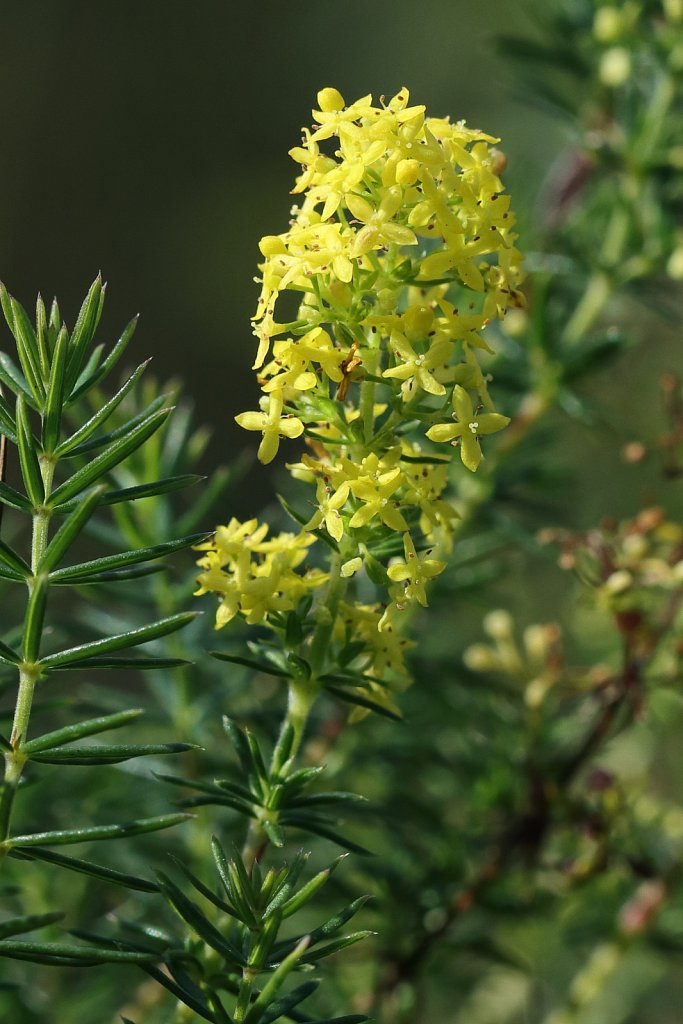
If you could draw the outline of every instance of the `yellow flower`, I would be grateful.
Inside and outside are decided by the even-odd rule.
[[[427,431],[427,438],[437,442],[460,442],[461,459],[464,465],[474,473],[482,460],[482,454],[478,439],[479,435],[484,435],[496,432],[504,428],[509,422],[509,417],[496,413],[475,414],[471,399],[468,394],[460,385],[456,385],[453,394],[454,414],[457,418],[456,422],[436,424]]]
[[[425,583],[429,580],[442,572],[446,567],[447,563],[426,557],[422,557],[417,554],[414,543],[409,533],[405,532],[404,539],[405,561],[396,563],[388,568],[387,573],[391,580],[398,583],[403,583],[406,597],[412,600],[416,600],[423,606],[427,606]]]
[[[292,439],[302,435],[304,428],[303,423],[296,417],[289,415],[282,416],[283,400],[282,391],[275,391],[268,396],[267,403],[267,411],[258,412],[250,411],[238,415],[234,418],[240,426],[247,430],[262,431],[263,437],[258,452],[258,459],[265,464],[270,463],[278,452],[280,435]]]

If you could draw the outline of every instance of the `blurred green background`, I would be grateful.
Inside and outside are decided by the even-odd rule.
[[[522,5],[504,0],[371,0],[294,0],[288,4],[200,0],[122,0],[88,3],[71,0],[3,0],[0,30],[0,114],[4,137],[0,160],[0,279],[29,307],[38,289],[47,298],[58,294],[64,315],[72,322],[85,289],[100,268],[110,287],[101,339],[108,340],[136,310],[143,314],[133,358],[154,354],[153,372],[163,379],[180,374],[201,406],[200,416],[217,430],[211,457],[225,459],[252,441],[233,424],[233,416],[257,400],[250,368],[254,344],[249,319],[255,305],[259,237],[285,230],[296,168],[286,152],[296,144],[321,86],[336,85],[349,101],[368,92],[391,96],[403,85],[434,114],[449,114],[502,136],[510,167],[506,179],[519,210],[532,211],[541,179],[563,143],[562,127],[539,108],[532,114],[513,89],[511,71],[493,51],[495,33],[533,33],[533,21]],[[255,485],[263,487],[264,474],[255,474]]]

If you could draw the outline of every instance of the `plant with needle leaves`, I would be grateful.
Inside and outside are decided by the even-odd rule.
[[[134,648],[176,632],[193,618],[195,613],[178,613],[130,630],[64,647],[47,624],[54,588],[122,583],[150,572],[161,557],[203,539],[201,533],[84,561],[68,560],[71,550],[97,510],[174,490],[189,482],[183,475],[118,489],[109,483],[113,471],[162,428],[171,411],[162,398],[114,429],[110,426],[113,413],[138,382],[146,364],[140,365],[117,391],[85,419],[77,419],[84,398],[104,380],[124,353],[137,323],[133,319],[108,354],[92,340],[102,312],[105,290],[99,277],[89,290],[71,333],[63,323],[55,301],[49,315],[39,297],[34,328],[22,306],[0,285],[3,314],[15,341],[16,358],[0,352],[0,379],[7,395],[0,399],[0,431],[16,450],[23,491],[1,481],[0,502],[31,522],[30,552],[24,553],[0,539],[0,577],[27,595],[19,642],[0,640],[0,662],[4,675],[15,674],[18,690],[10,737],[1,737],[5,769],[0,799],[0,858],[39,859],[125,886],[153,892],[154,884],[99,865],[55,853],[50,847],[134,836],[184,821],[185,814],[170,814],[118,824],[72,826],[57,830],[45,830],[37,820],[33,831],[14,833],[11,826],[19,784],[28,765],[87,766],[118,764],[132,758],[180,752],[190,747],[183,743],[81,743],[101,733],[123,727],[138,718],[140,709],[125,710],[66,725],[30,739],[29,726],[35,692],[56,674],[75,669],[165,669],[180,663],[176,659],[134,654]],[[15,942],[11,922],[5,922],[0,955],[50,962],[96,962],[103,959],[148,959],[143,954],[110,954],[69,945]],[[27,931],[26,919],[18,919],[15,932]]]

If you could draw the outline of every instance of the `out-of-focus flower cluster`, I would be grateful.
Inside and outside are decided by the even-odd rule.
[[[290,154],[302,166],[293,191],[299,198],[287,231],[261,239],[261,293],[253,320],[258,347],[254,365],[262,393],[259,408],[236,416],[241,427],[261,434],[259,457],[266,464],[276,456],[282,438],[305,437],[308,451],[289,467],[293,476],[311,485],[309,504],[292,511],[303,529],[300,538],[264,541],[254,523],[223,528],[232,536],[246,530],[242,553],[219,532],[201,561],[200,592],[215,591],[222,597],[218,626],[239,612],[250,622],[266,621],[320,582],[323,576],[306,567],[299,583],[294,580],[316,535],[337,553],[337,574],[369,595],[379,585],[382,605],[358,604],[357,622],[345,603],[343,619],[367,638],[367,673],[405,675],[400,647],[369,638],[369,632],[391,632],[395,615],[411,604],[427,605],[426,586],[447,564],[431,554],[433,547],[448,553],[456,514],[444,496],[453,447],[468,471],[475,472],[483,458],[482,439],[504,428],[509,418],[495,410],[480,357],[491,350],[484,333],[488,322],[523,304],[521,260],[509,201],[499,176],[506,163],[492,136],[444,118],[426,117],[424,106],[410,105],[407,88],[377,107],[369,95],[347,106],[336,88],[320,91],[313,124]],[[268,584],[271,569],[278,579]]]

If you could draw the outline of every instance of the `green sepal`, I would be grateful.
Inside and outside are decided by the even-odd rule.
[[[23,660],[29,663],[37,663],[39,656],[39,652],[43,629],[49,583],[46,575],[39,575],[34,578],[26,612],[23,635]]]
[[[115,651],[127,649],[167,635],[179,629],[197,617],[201,613],[186,612],[173,615],[148,625],[106,638],[86,643],[46,657],[41,662],[46,671],[64,667]]]
[[[134,333],[140,316],[136,315],[127,324],[118,340],[107,357],[92,372],[88,372],[88,366],[77,381],[69,400],[69,404],[73,403],[108,375],[124,353]]]
[[[83,842],[102,841],[127,837],[165,829],[190,819],[193,816],[183,813],[176,813],[112,825],[87,827],[80,829],[62,830],[9,837],[0,844],[0,848],[10,849],[48,845],[65,845]]]
[[[80,964],[81,966],[96,965],[108,962],[117,963],[145,963],[159,959],[157,954],[115,950],[107,950],[64,943],[35,943],[6,940],[0,940],[0,956],[39,963],[52,964]]]
[[[19,492],[2,481],[0,481],[0,503],[19,511],[30,514],[33,511],[31,503]]]
[[[42,442],[43,450],[48,453],[53,453],[59,441],[61,429],[61,419],[64,403],[64,382],[69,340],[66,329],[62,328],[58,337],[54,351],[46,400],[42,431]]]
[[[136,450],[161,427],[172,410],[163,408],[142,421],[130,434],[115,442],[86,465],[77,471],[64,483],[54,491],[50,497],[50,504],[52,508],[75,497],[107,473]]]
[[[65,913],[58,911],[41,914],[36,914],[5,920],[0,923],[0,939],[4,939],[49,925],[63,919]]]
[[[43,503],[45,498],[44,486],[27,412],[25,398],[19,393],[16,403],[16,416],[19,457],[22,474],[27,494],[34,508],[40,507]]]
[[[81,373],[87,351],[90,345],[101,315],[105,291],[99,273],[83,302],[75,323],[71,336],[70,356],[68,362],[66,376],[66,384],[67,394],[71,394]]]
[[[10,856],[19,859],[43,861],[60,867],[130,889],[145,892],[157,892],[158,888],[154,882],[80,859],[66,856],[40,847],[25,849],[20,847],[10,851]]]
[[[9,298],[14,321],[10,326],[16,342],[16,347],[19,360],[24,376],[35,401],[40,407],[45,399],[45,388],[40,363],[40,356],[36,336],[27,314],[19,302],[13,298]]]
[[[31,577],[32,573],[30,566],[11,548],[0,538],[0,560],[6,568],[10,570],[14,577],[20,580],[26,580]]]
[[[160,558],[172,553],[203,542],[210,534],[202,533],[184,537],[147,548],[128,551],[103,557],[61,568],[52,572],[50,577],[51,581],[57,583],[76,582],[84,582],[87,577],[98,576],[102,573],[120,569],[140,563]],[[57,533],[51,544],[59,537]]]
[[[265,1012],[259,1019],[259,1024],[272,1024],[288,1014],[288,1012],[299,1005],[318,988],[321,980],[315,979],[304,983],[270,1004]]]
[[[104,486],[100,485],[94,488],[81,499],[60,527],[47,546],[41,558],[37,572],[42,573],[50,573],[61,561],[99,504],[102,495],[104,491]]]
[[[157,872],[156,876],[159,884],[159,888],[179,915],[196,933],[204,941],[224,958],[233,968],[240,968],[244,966],[244,960],[239,950],[224,938],[208,920],[197,905],[183,894],[181,890],[162,872]]]
[[[77,766],[90,765],[108,765],[117,764],[138,757],[181,753],[193,749],[199,749],[195,744],[175,742],[171,743],[147,744],[143,745],[105,744],[88,746],[52,748],[30,755],[30,760],[39,763]]]
[[[217,651],[208,651],[210,656],[222,661],[240,665],[265,674],[283,678],[289,678],[291,674],[276,666],[269,662],[259,662],[255,660],[236,655],[232,655],[225,652]]]
[[[257,998],[251,1005],[244,1019],[244,1024],[258,1024],[264,1013],[274,1001],[274,999],[288,976],[295,968],[308,947],[310,940],[308,935],[300,940],[296,946],[282,961],[272,973]]]
[[[138,366],[118,391],[88,420],[69,437],[58,446],[55,453],[58,457],[63,457],[70,453],[89,438],[110,416],[136,383],[149,363],[149,359]]]

